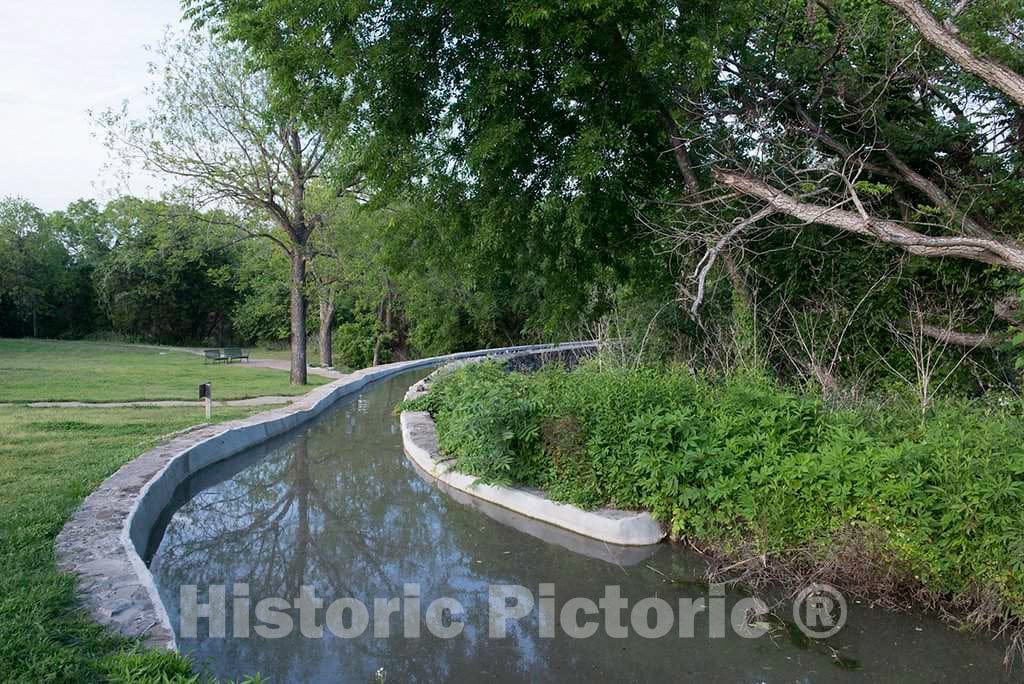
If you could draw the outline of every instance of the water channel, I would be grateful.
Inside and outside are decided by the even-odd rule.
[[[671,543],[640,549],[612,548],[463,497],[455,500],[429,483],[403,455],[398,419],[393,410],[409,385],[430,371],[421,369],[383,380],[344,400],[306,427],[209,468],[183,483],[152,539],[149,563],[183,652],[190,654],[200,670],[225,679],[258,673],[272,682],[608,681],[625,682],[984,682],[1012,680],[1002,667],[1003,643],[957,633],[930,616],[893,614],[852,604],[845,628],[826,642],[807,641],[792,629],[778,627],[757,639],[745,639],[727,628],[724,638],[715,638],[707,610],[692,618],[693,636],[680,637],[678,625],[660,638],[613,638],[602,626],[589,638],[574,639],[556,628],[554,638],[543,637],[537,609],[509,625],[504,639],[488,639],[489,585],[522,585],[539,599],[541,583],[554,583],[555,615],[574,596],[600,600],[607,586],[616,586],[631,605],[645,597],[659,597],[676,607],[680,600],[707,596],[707,586],[691,580],[701,576],[701,561]],[[248,600],[238,602],[238,612],[268,596],[292,600],[305,584],[325,603],[354,596],[371,609],[371,624],[360,636],[339,638],[327,628],[319,639],[302,636],[294,610],[295,628],[284,637],[240,636],[233,627],[235,601],[245,592],[234,585],[247,584]],[[463,630],[453,638],[438,638],[422,627],[420,638],[405,638],[402,612],[378,618],[373,599],[400,599],[412,615],[410,584],[418,585],[420,613],[437,597],[457,599],[464,612],[443,614],[443,625],[461,622]],[[209,636],[209,620],[199,619],[195,638],[181,634],[180,588],[195,585],[200,603],[210,600],[210,585],[226,585],[227,636]],[[375,619],[387,624],[391,637],[374,636]],[[726,611],[742,594],[725,596]],[[342,614],[342,624],[352,626],[350,612]]]

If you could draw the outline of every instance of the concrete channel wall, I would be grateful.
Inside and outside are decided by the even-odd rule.
[[[88,496],[57,537],[56,554],[59,568],[76,575],[77,596],[94,620],[129,638],[141,638],[146,645],[177,650],[174,632],[143,557],[151,533],[160,516],[170,502],[177,486],[193,473],[300,426],[324,412],[339,399],[363,389],[368,383],[416,368],[476,357],[594,347],[593,342],[577,342],[558,345],[534,345],[475,351],[391,364],[358,371],[315,389],[289,405],[244,419],[206,426],[173,435],[167,441],[127,463]]]
[[[400,416],[405,454],[440,489],[453,496],[461,492],[510,510],[521,515],[606,543],[626,547],[647,547],[661,541],[666,535],[666,529],[647,512],[603,508],[589,511],[567,504],[552,501],[541,491],[531,489],[487,484],[454,468],[454,460],[439,451],[436,427],[429,413],[424,411],[403,411]],[[432,379],[456,367],[482,359],[468,359],[451,363],[410,387],[404,399],[411,400],[427,395]],[[517,353],[513,358],[551,354],[550,350]]]

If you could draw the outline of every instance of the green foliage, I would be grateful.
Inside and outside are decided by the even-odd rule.
[[[805,194],[805,200],[849,208],[849,181],[870,215],[909,223],[932,235],[962,234],[963,218],[906,176],[905,168],[949,194],[957,206],[995,234],[1020,241],[1024,215],[1018,108],[1000,93],[955,66],[884,1],[842,0],[825,5],[791,0],[724,2],[519,1],[411,0],[256,2],[249,0],[187,0],[188,15],[241,42],[312,122],[363,135],[366,176],[381,193],[414,204],[423,216],[389,237],[389,250],[414,264],[403,287],[411,340],[420,350],[447,350],[512,339],[574,334],[580,317],[591,323],[609,313],[602,292],[623,288],[650,294],[646,301],[665,302],[674,290],[690,299],[697,258],[737,217],[749,215],[747,203],[726,201],[706,214],[678,201],[684,188],[667,128],[676,126],[698,177],[703,207],[713,194],[727,194],[710,170],[738,167]],[[1007,333],[1008,322],[992,310],[1010,289],[988,265],[953,259],[910,258],[897,246],[792,222],[785,230],[762,228],[736,237],[743,277],[758,306],[756,322],[719,292],[709,292],[698,334],[736,327],[739,361],[765,363],[785,380],[816,363],[793,338],[813,336],[815,354],[836,360],[835,376],[878,381],[880,368],[907,363],[886,353],[893,346],[889,326],[907,318],[906,291],[920,289],[937,318],[956,310],[965,332]],[[1020,0],[959,6],[958,34],[969,46],[1016,69],[1024,60],[1013,26],[1021,12]],[[956,384],[977,391],[1008,381],[1005,358],[988,350],[975,350]],[[673,261],[651,244],[664,233],[684,244]],[[821,321],[814,333],[792,321],[786,306],[799,318]],[[693,341],[667,335],[676,352]],[[929,7],[943,20],[950,7],[934,2]]]
[[[139,680],[155,684],[196,684],[200,682],[199,676],[193,673],[189,661],[178,654],[160,650],[135,647],[114,653],[102,660],[100,666],[105,680],[118,684],[133,684]]]
[[[882,197],[891,193],[894,190],[891,184],[880,183],[862,180],[854,183],[854,187],[858,192],[875,197]]]
[[[518,483],[544,488],[553,498],[586,507],[605,505],[649,510],[680,535],[730,548],[752,544],[759,553],[782,553],[791,548],[825,549],[850,528],[881,531],[888,555],[911,570],[927,588],[940,593],[965,596],[978,589],[994,590],[1014,616],[1024,617],[1024,448],[1020,443],[1024,420],[1017,401],[1003,407],[952,401],[937,403],[923,421],[916,411],[895,406],[834,410],[815,398],[784,391],[762,375],[745,373],[712,382],[683,370],[602,370],[590,365],[571,371],[549,368],[532,375],[508,374],[495,364],[480,364],[441,378],[420,405],[434,413],[442,450],[456,458],[459,469],[489,481]]]
[[[378,333],[378,322],[373,315],[362,314],[357,316],[352,320],[341,323],[334,332],[333,347],[336,365],[344,365],[353,368],[363,368],[371,365],[373,354],[373,345]]]
[[[266,240],[252,240],[238,247],[238,287],[235,300],[229,312],[233,329],[242,340],[253,341],[287,340],[289,335],[289,275],[290,264],[288,258],[277,246]]]
[[[761,350],[758,338],[758,328],[754,308],[743,293],[733,290],[732,295],[733,332],[739,367],[746,370],[752,371],[765,370],[764,355]]]
[[[1011,345],[1016,353],[1015,366],[1016,370],[1024,370],[1024,325],[1018,325],[1014,330],[1011,339]],[[1017,292],[1018,302],[1020,309],[1024,310],[1024,278],[1020,278],[1019,287]]]
[[[332,346],[339,355],[337,362],[356,368],[372,365],[374,347],[377,346],[381,358],[390,358],[394,349],[402,347],[404,330],[408,323],[404,314],[406,282],[397,283],[394,276],[410,266],[401,259],[393,259],[388,250],[388,241],[408,223],[413,213],[409,206],[364,204],[350,197],[339,197],[326,185],[316,184],[309,204],[323,219],[324,224],[312,239],[316,255],[311,263],[313,290],[320,302],[332,302],[335,308],[335,318],[340,323]]]
[[[258,63],[268,69],[279,85],[307,106],[307,117],[343,131],[365,131],[363,165],[380,196],[413,204],[420,220],[405,221],[391,249],[409,268],[400,274],[413,343],[423,351],[447,350],[560,333],[575,325],[594,288],[611,274],[616,282],[638,281],[669,287],[672,279],[664,259],[644,244],[647,232],[635,223],[634,193],[657,197],[674,172],[661,143],[661,128],[652,94],[623,55],[594,59],[615,52],[615,22],[647,22],[645,38],[665,53],[649,58],[654,69],[677,63],[696,73],[713,74],[711,46],[699,41],[687,45],[681,59],[665,45],[665,31],[656,24],[671,12],[663,6],[626,7],[615,3],[548,3],[532,8],[515,2],[491,4],[485,12],[472,3],[448,3],[442,11],[426,1],[337,5],[327,2],[295,6],[226,1],[188,3],[192,16],[211,21],[217,30],[249,44]],[[360,33],[363,22],[383,27],[381,32]],[[685,40],[707,32],[686,31]],[[336,37],[327,49],[323,34]]]
[[[115,332],[136,335],[151,341],[200,343],[205,340],[225,338],[225,312],[234,301],[236,265],[233,254],[222,248],[231,239],[218,224],[216,215],[207,215],[167,203],[121,198],[106,206],[102,215],[116,237],[116,244],[96,267],[93,276],[97,297]]]
[[[48,221],[45,214],[26,201],[9,198],[0,200],[0,335],[21,333],[41,334],[52,330],[51,320],[57,313],[63,301],[73,295],[78,280],[69,268],[71,258],[59,234]]]
[[[57,338],[116,337],[138,341],[192,344],[253,340],[270,330],[279,337],[286,330],[287,311],[266,306],[267,290],[288,288],[273,277],[273,255],[249,242],[240,243],[227,226],[233,221],[221,212],[200,212],[183,205],[124,196],[101,207],[92,201],[80,200],[47,215],[26,202],[13,199],[0,200],[0,337],[32,336]]]

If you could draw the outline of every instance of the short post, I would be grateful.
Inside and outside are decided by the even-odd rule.
[[[205,410],[206,418],[209,419],[212,417],[212,402],[211,383],[207,382],[199,385],[199,397],[205,400]]]

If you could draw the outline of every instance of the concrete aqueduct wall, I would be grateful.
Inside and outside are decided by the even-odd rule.
[[[609,544],[628,547],[643,547],[658,543],[666,536],[666,530],[649,513],[605,508],[589,511],[567,504],[552,501],[541,491],[518,487],[507,487],[479,482],[477,478],[457,471],[453,459],[439,451],[435,424],[429,413],[421,411],[403,411],[400,416],[405,453],[435,485],[450,495],[461,492],[533,519]],[[477,358],[453,362],[409,388],[405,398],[411,400],[428,394],[432,379],[451,368],[482,359]],[[514,356],[535,356],[543,352],[529,351]]]
[[[146,644],[176,650],[174,632],[151,575],[142,557],[153,529],[178,485],[195,472],[293,429],[320,415],[338,400],[360,390],[371,382],[419,367],[483,356],[594,347],[594,343],[583,342],[558,345],[536,345],[475,351],[392,364],[361,370],[315,389],[287,406],[237,421],[201,427],[171,436],[167,441],[125,464],[85,500],[57,537],[56,557],[60,569],[76,574],[78,596],[94,620],[129,638],[142,638]]]

